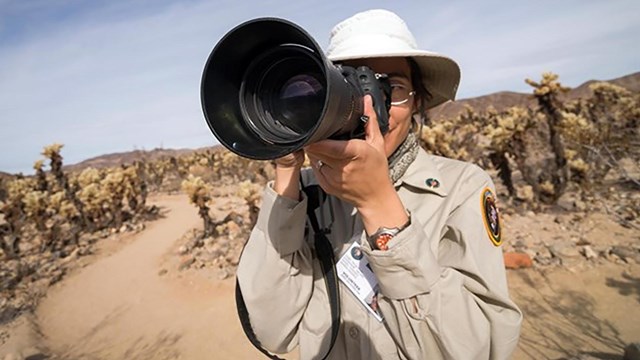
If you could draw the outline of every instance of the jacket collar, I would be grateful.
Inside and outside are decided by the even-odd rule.
[[[420,146],[416,159],[412,162],[403,175],[394,185],[399,186],[403,183],[410,186],[436,194],[442,197],[447,196],[447,188],[443,181],[444,180],[438,168],[438,164],[434,160],[434,156],[427,153]]]

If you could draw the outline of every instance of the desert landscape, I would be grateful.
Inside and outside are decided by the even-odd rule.
[[[234,294],[236,263],[259,210],[261,189],[274,174],[271,163],[245,160],[222,148],[140,151],[108,155],[67,166],[62,163],[62,144],[47,145],[30,175],[0,173],[0,359],[250,359],[263,357],[246,339],[236,314]],[[491,174],[497,187],[505,242],[503,249],[512,297],[525,314],[520,343],[512,359],[624,359],[640,359],[640,306],[640,72],[604,83],[595,81],[566,90],[551,73],[536,81],[529,80],[532,94],[502,93],[445,104],[431,111],[431,122],[421,130],[422,146],[433,153],[477,163]],[[286,359],[298,359],[294,353],[285,355]]]

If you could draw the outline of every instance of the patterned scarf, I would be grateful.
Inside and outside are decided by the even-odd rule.
[[[401,178],[409,166],[415,159],[417,157],[419,146],[416,133],[414,131],[410,131],[408,135],[404,141],[388,159],[390,177],[393,183],[394,183]]]

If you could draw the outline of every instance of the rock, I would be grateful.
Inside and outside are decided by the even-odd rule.
[[[598,254],[588,245],[582,247],[581,252],[588,260],[592,260],[597,258],[598,256]]]
[[[634,343],[630,344],[626,347],[625,348],[624,353],[623,360],[640,360],[640,343]]]
[[[550,246],[549,245],[549,250],[554,257],[561,258],[576,258],[581,256],[580,252],[576,247],[574,242],[568,241],[559,241],[561,242],[556,242]]]
[[[585,211],[587,208],[587,206],[584,201],[578,200],[577,199],[574,203],[574,206],[577,211]]]
[[[520,252],[526,253],[530,258],[535,260],[535,257],[539,254],[535,250],[527,248]]]
[[[208,248],[214,245],[215,243],[215,238],[211,237],[206,237],[208,238],[204,239],[204,247],[207,248]]]
[[[203,252],[200,256],[200,260],[208,264],[212,263],[219,255],[219,253],[206,251],[207,252]]]
[[[573,211],[575,207],[575,204],[576,200],[574,195],[569,192],[565,192],[557,201],[557,205],[564,210],[569,211]]]
[[[238,224],[237,223],[233,221],[230,221],[226,223],[226,225],[227,229],[230,234],[237,234],[240,232],[240,228]]]
[[[158,273],[159,276],[162,276],[168,273],[168,270],[166,269],[161,269]]]
[[[537,255],[533,258],[536,263],[544,266],[551,265],[555,265],[559,264],[559,261],[553,261],[558,259],[547,257]]]
[[[185,246],[189,249],[192,249],[197,248],[203,246],[204,243],[202,239],[198,236],[189,241]]]
[[[57,270],[53,272],[52,273],[50,279],[49,284],[52,285],[60,281],[64,275],[64,271],[62,270]]]
[[[79,248],[75,248],[69,255],[62,259],[62,264],[66,264],[71,262],[75,260],[79,257],[80,253],[80,249]]]
[[[29,347],[27,348],[22,350],[21,353],[21,358],[27,360],[48,359],[49,357],[48,355],[44,353],[44,352],[36,347]]]
[[[227,269],[226,268],[222,268],[220,269],[219,270],[217,276],[219,280],[223,280],[229,277],[230,275]]]
[[[92,254],[92,249],[88,245],[86,246],[82,246],[77,249],[79,249],[78,256],[83,256]]]
[[[527,246],[522,240],[518,240],[513,244],[513,248],[515,248],[517,250],[522,250],[527,248]]]
[[[591,245],[591,242],[587,239],[583,237],[582,237],[577,240],[576,245],[581,246],[587,245]]]
[[[181,261],[179,267],[178,265],[178,270],[182,271],[183,270],[187,269],[195,262],[195,258],[191,257],[186,257]]]
[[[209,254],[213,254],[217,257],[218,256],[223,252],[221,244],[220,244],[216,242],[207,247],[206,249]]]
[[[178,254],[183,255],[187,254],[189,252],[189,248],[187,246],[183,245],[178,248]]]
[[[504,254],[504,261],[506,269],[513,269],[528,268],[533,266],[533,262],[529,255],[522,253],[513,252],[509,252]]]
[[[629,263],[632,261],[637,261],[635,262],[640,263],[640,252],[636,251],[631,247],[627,246],[613,246],[610,251],[613,255],[614,254],[624,261],[624,262]]]

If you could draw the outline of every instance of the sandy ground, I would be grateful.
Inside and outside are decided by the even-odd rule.
[[[161,275],[163,262],[176,240],[187,230],[200,224],[196,209],[182,197],[166,197],[158,203],[163,209],[167,209],[166,218],[155,223],[119,251],[88,266],[51,289],[36,311],[36,317],[50,351],[65,359],[233,359],[258,357],[256,352],[247,345],[235,313],[233,298],[234,281],[208,281],[203,277],[182,278],[173,276],[171,272]]]
[[[6,354],[30,341],[63,359],[250,359],[262,357],[245,338],[236,315],[234,299],[234,278],[218,280],[215,274],[204,271],[179,271],[170,265],[175,241],[189,229],[201,225],[196,210],[183,196],[165,196],[157,199],[166,217],[153,223],[143,232],[114,244],[106,244],[98,256],[85,266],[80,267],[51,288],[32,317],[18,319],[13,332],[0,348],[0,360]],[[581,352],[602,359],[620,359],[625,345],[640,339],[640,265],[619,265],[611,263],[580,271],[557,269],[545,272],[530,269],[508,272],[512,296],[526,314],[521,340],[513,359],[555,359],[568,358]],[[36,334],[36,340],[24,338],[35,335],[22,334],[25,328]],[[26,328],[20,321],[30,323]],[[295,354],[286,358],[296,359]]]

